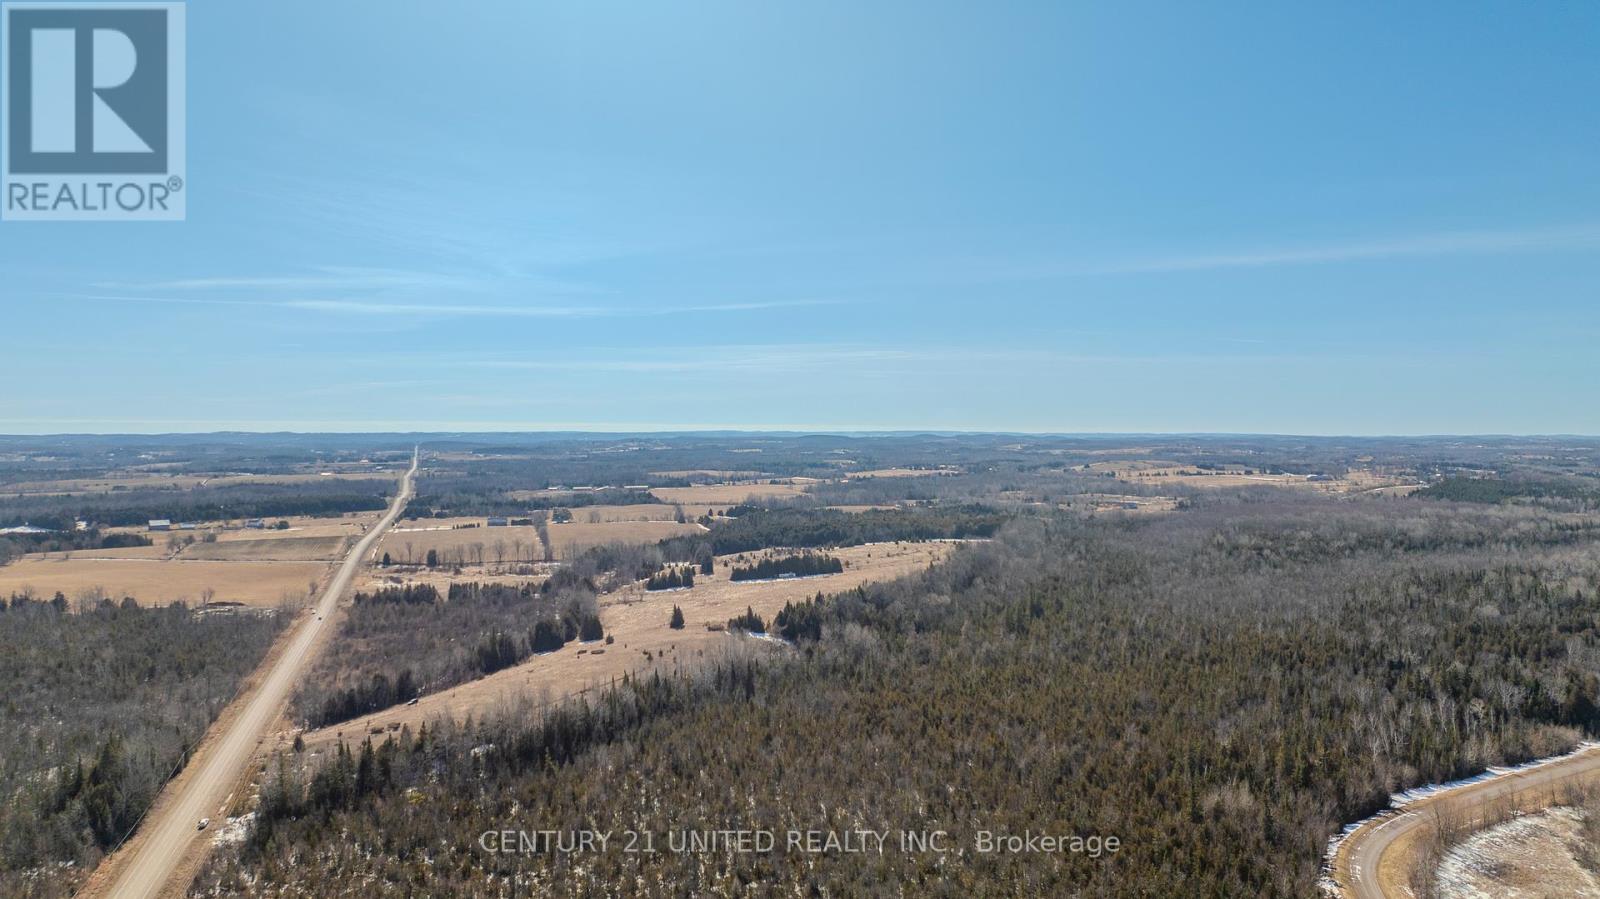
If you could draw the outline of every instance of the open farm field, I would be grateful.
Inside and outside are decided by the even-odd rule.
[[[259,607],[274,607],[288,595],[303,601],[310,583],[324,578],[330,563],[317,561],[201,561],[138,559],[69,559],[29,557],[0,569],[0,595],[32,591],[35,596],[46,599],[58,592],[73,600],[97,590],[114,599],[132,595],[141,605],[165,605],[180,601],[199,605],[206,589],[214,590],[213,601],[231,601]]]
[[[579,520],[563,524],[549,525],[549,536],[556,559],[568,559],[589,548],[615,543],[642,545],[655,543],[671,537],[704,532],[704,527],[694,523],[678,523],[674,521],[618,521],[593,524]],[[576,510],[574,514],[581,519]]]
[[[530,526],[484,527],[482,518],[429,520],[408,522],[386,534],[375,551],[378,558],[387,553],[394,562],[421,563],[430,550],[435,551],[443,564],[474,564],[539,561],[543,556],[537,530]],[[470,523],[479,525],[475,527],[455,526]]]
[[[220,540],[212,543],[198,542],[180,550],[178,560],[243,561],[315,561],[330,562],[342,557],[348,539],[342,536],[287,536],[276,538]]]
[[[854,472],[850,472],[848,479],[895,478],[920,477],[961,474],[961,470],[954,468],[933,468],[921,469],[899,468],[886,468]]]
[[[586,524],[637,521],[674,521],[678,510],[674,505],[666,504],[640,503],[625,505],[596,505],[572,509],[573,521]],[[691,506],[683,505],[685,515],[692,518],[704,513],[705,506]]]

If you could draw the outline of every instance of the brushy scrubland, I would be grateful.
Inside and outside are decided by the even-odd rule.
[[[16,598],[0,604],[0,761],[0,896],[63,897],[96,860],[126,835],[172,772],[236,692],[242,678],[257,665],[281,626],[274,618],[245,614],[195,614],[181,606],[141,609],[128,600],[73,614],[64,602],[33,602]]]
[[[251,838],[215,859],[193,888],[195,895],[536,895],[1313,896],[1324,842],[1343,823],[1381,808],[1389,791],[1558,750],[1600,727],[1600,571],[1591,552],[1600,520],[1520,508],[1248,498],[1205,503],[1180,515],[1137,520],[1021,519],[923,574],[785,610],[804,623],[796,648],[764,663],[731,656],[689,679],[646,679],[542,715],[509,713],[461,725],[443,724],[313,762],[288,754],[274,766]],[[508,828],[656,832],[711,828],[947,830],[961,855],[911,852],[802,854],[784,851],[626,854],[618,837],[603,853],[492,854],[480,848],[480,833]],[[1117,853],[975,854],[977,830],[1117,836]]]

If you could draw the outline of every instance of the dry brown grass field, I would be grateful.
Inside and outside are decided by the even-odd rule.
[[[736,505],[750,498],[762,498],[796,496],[805,493],[803,486],[786,483],[775,484],[755,483],[751,484],[725,484],[678,488],[654,488],[650,493],[665,502],[682,504],[686,506],[714,504],[721,506]]]
[[[674,521],[621,521],[592,524],[580,519],[570,523],[549,525],[549,536],[556,559],[567,559],[589,548],[615,543],[622,543],[642,545],[652,544],[671,537],[705,532],[705,527],[694,523],[679,524]],[[574,510],[574,515],[578,516],[578,510]]]
[[[533,562],[543,558],[543,549],[536,529],[528,526],[486,528],[484,518],[457,518],[453,519],[430,519],[402,522],[383,537],[374,553],[379,557],[386,553],[396,562],[420,563],[430,549],[436,551],[444,563],[470,565],[520,561]],[[477,527],[460,527],[474,523]]]
[[[573,520],[582,523],[601,523],[631,521],[675,521],[676,508],[669,504],[643,503],[623,505],[598,505],[572,508]],[[689,506],[684,506],[685,515],[697,518],[697,514],[691,515]]]
[[[959,544],[939,542],[868,545],[828,551],[846,563],[846,570],[839,574],[797,579],[736,583],[728,580],[730,556],[719,557],[713,576],[698,576],[693,589],[651,592],[636,583],[600,598],[600,616],[613,643],[572,644],[470,683],[424,697],[415,705],[397,707],[304,735],[309,748],[325,747],[342,738],[355,743],[375,728],[387,730],[409,725],[415,730],[422,722],[445,715],[458,719],[521,700],[549,701],[562,699],[621,678],[625,674],[693,666],[697,661],[735,644],[762,650],[779,650],[781,643],[707,629],[707,624],[721,626],[750,607],[768,620],[787,603],[910,574],[945,558]],[[686,628],[676,631],[667,626],[674,604],[684,609]],[[294,735],[284,732],[278,741],[286,746]]]
[[[687,519],[692,521],[711,513],[721,514],[736,504],[730,503],[713,504],[709,503],[648,503],[627,505],[602,505],[572,508],[573,520],[580,523],[599,523],[625,521],[673,521],[680,508]]]
[[[182,560],[252,561],[333,561],[343,557],[348,541],[344,536],[294,536],[277,538],[221,540],[213,543],[198,542],[182,549],[175,558]]]
[[[199,476],[185,475],[173,475],[149,472],[131,472],[126,474],[101,478],[87,478],[18,482],[0,487],[0,493],[8,495],[66,495],[108,493],[118,489],[127,490],[139,488],[191,488],[199,485],[203,478]]]
[[[158,539],[153,546],[30,554],[25,559],[35,560],[72,561],[136,559],[150,560],[171,559],[201,561],[333,561],[342,557],[348,539],[344,536],[304,536],[262,537],[258,539],[220,539],[209,543],[199,539],[202,532],[179,532],[180,539],[186,536],[196,536],[196,542],[174,548],[164,539]],[[272,532],[248,531],[253,535]]]
[[[143,605],[165,605],[181,600],[198,605],[207,587],[214,591],[214,601],[233,601],[261,607],[275,607],[287,595],[305,599],[310,581],[321,581],[330,569],[329,562],[204,561],[129,559],[94,560],[75,556],[63,562],[58,555],[47,558],[30,557],[0,568],[0,592],[7,595],[31,590],[36,597],[48,598],[59,591],[73,601],[97,589],[114,598],[133,596]]]

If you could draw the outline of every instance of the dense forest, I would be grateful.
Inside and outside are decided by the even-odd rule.
[[[596,505],[624,505],[659,504],[660,500],[647,491],[612,489],[579,492],[563,491],[514,497],[501,490],[466,490],[457,485],[452,489],[433,489],[437,486],[425,480],[422,492],[409,502],[404,514],[408,518],[468,516],[514,516],[536,511],[550,511],[562,508],[578,508]],[[443,485],[451,485],[447,479]]]
[[[0,756],[0,893],[8,898],[69,896],[76,881],[105,852],[124,838],[163,784],[259,660],[281,627],[275,617],[246,614],[197,615],[184,607],[140,608],[131,600],[104,604],[81,613],[69,612],[66,601],[36,602],[15,597],[0,604]]]
[[[1531,500],[1564,501],[1552,504],[1576,510],[1590,510],[1600,507],[1600,484],[1593,481],[1552,480],[1521,477],[1513,478],[1496,478],[1451,476],[1426,486],[1415,494],[1419,498],[1481,503],[1502,503]]]
[[[1528,510],[1408,503],[1345,503],[1281,498],[1136,521],[1031,517],[920,575],[785,608],[798,647],[765,664],[731,656],[693,678],[628,682],[609,695],[540,716],[517,713],[426,729],[310,770],[287,766],[270,787],[253,840],[215,861],[195,893],[403,889],[425,875],[431,895],[632,894],[871,895],[1312,896],[1324,841],[1342,824],[1384,806],[1390,791],[1559,750],[1599,728],[1600,570],[1587,550],[1596,521]],[[667,831],[693,827],[943,829],[970,851],[976,829],[1115,835],[1122,846],[1113,856],[966,853],[957,865],[936,854],[631,853],[492,855],[476,847],[477,833],[525,821],[552,828]]]

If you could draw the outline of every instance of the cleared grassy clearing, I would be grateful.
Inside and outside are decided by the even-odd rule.
[[[547,701],[574,695],[634,672],[689,666],[734,644],[761,650],[776,648],[777,643],[707,629],[707,625],[721,626],[750,607],[768,621],[787,603],[904,576],[941,560],[956,549],[957,542],[862,545],[828,552],[847,564],[843,573],[807,578],[735,583],[727,579],[734,561],[759,558],[762,552],[718,557],[714,575],[698,576],[692,589],[651,592],[638,583],[600,598],[600,617],[613,643],[572,643],[481,679],[421,698],[416,705],[396,707],[303,735],[307,748],[327,747],[342,738],[355,742],[374,729],[393,730],[407,723],[414,729],[426,721],[446,714],[458,720],[519,699]],[[682,631],[667,627],[674,604],[682,608],[687,624]],[[287,747],[294,735],[281,733],[278,741]]]

